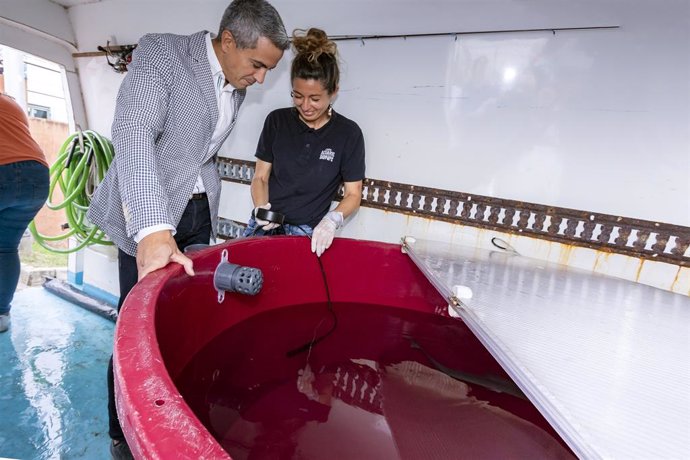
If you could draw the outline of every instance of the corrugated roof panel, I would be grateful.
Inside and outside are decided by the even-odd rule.
[[[462,318],[576,453],[584,458],[690,458],[690,298],[640,284],[500,251],[492,251],[418,240],[409,246],[408,254],[443,295],[457,302],[452,312]]]

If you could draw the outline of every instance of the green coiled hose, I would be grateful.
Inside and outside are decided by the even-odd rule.
[[[111,142],[94,131],[88,130],[78,132],[68,137],[59,150],[57,159],[50,169],[50,181],[49,194],[46,206],[52,210],[64,209],[67,220],[67,232],[54,236],[43,235],[38,232],[34,220],[30,223],[29,228],[36,241],[44,248],[57,253],[69,253],[77,251],[91,244],[113,245],[102,230],[88,221],[86,214],[95,188],[103,179],[113,159],[114,151]],[[73,236],[78,243],[75,247],[67,249],[55,248],[48,243],[63,240]],[[53,204],[53,197],[56,187],[60,188],[64,197],[63,202]]]

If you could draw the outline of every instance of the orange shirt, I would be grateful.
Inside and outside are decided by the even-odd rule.
[[[4,94],[0,93],[0,165],[24,161],[34,160],[48,166],[45,156],[41,148],[32,137],[29,130],[28,119],[22,108],[10,97]]]

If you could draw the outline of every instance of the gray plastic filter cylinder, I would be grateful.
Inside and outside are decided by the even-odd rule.
[[[263,273],[257,268],[241,266],[227,262],[221,262],[217,267],[214,274],[214,288],[219,291],[236,292],[248,295],[255,295],[261,290],[263,283]]]

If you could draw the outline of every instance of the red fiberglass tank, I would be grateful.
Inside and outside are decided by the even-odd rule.
[[[135,456],[142,459],[351,458],[572,458],[572,452],[460,319],[449,316],[447,302],[397,245],[338,238],[318,262],[305,236],[239,239],[192,253],[196,276],[188,277],[178,265],[151,274],[135,287],[126,301],[117,324],[115,340],[115,378],[118,412],[127,439]],[[225,249],[230,263],[262,270],[263,286],[256,296],[228,292],[221,303],[212,279]]]

